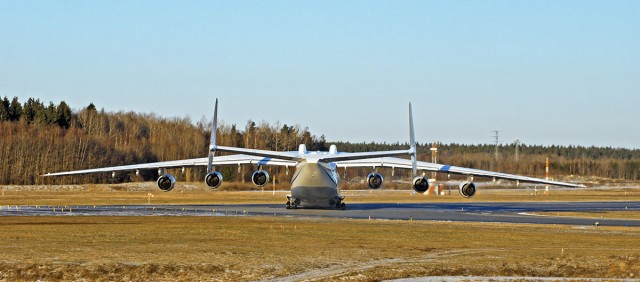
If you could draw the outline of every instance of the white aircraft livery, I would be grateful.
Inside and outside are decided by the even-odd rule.
[[[416,159],[416,146],[411,105],[409,104],[410,149],[402,150],[352,153],[338,152],[336,145],[331,145],[328,152],[308,152],[304,144],[299,145],[298,151],[285,152],[218,146],[216,140],[218,100],[216,99],[208,158],[204,158],[159,162],[53,173],[49,173],[42,176],[56,176],[123,171],[138,171],[142,169],[157,169],[160,173],[156,183],[160,189],[168,192],[174,188],[176,181],[173,175],[166,173],[166,168],[177,168],[189,166],[207,166],[207,173],[204,180],[207,186],[216,189],[223,183],[223,176],[213,168],[217,166],[251,164],[258,165],[258,169],[252,174],[252,182],[259,187],[269,183],[269,175],[262,166],[283,166],[296,168],[291,181],[291,193],[287,197],[286,208],[318,208],[345,209],[344,197],[339,194],[339,176],[337,168],[362,167],[383,167],[411,169],[413,173],[412,189],[420,194],[426,192],[429,187],[428,177],[418,175],[418,170],[451,174],[468,175],[468,180],[460,183],[459,192],[464,197],[473,197],[476,192],[476,184],[472,182],[474,176],[478,176],[516,181],[568,187],[585,187],[582,185],[475,169],[418,161]],[[379,189],[383,183],[383,176],[375,171],[367,176],[367,183],[370,189]],[[233,153],[226,156],[215,156],[216,152]],[[410,159],[398,158],[398,156],[410,156]]]

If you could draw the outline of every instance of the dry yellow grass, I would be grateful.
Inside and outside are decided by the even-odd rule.
[[[563,226],[395,221],[243,217],[0,217],[0,251],[2,258],[0,265],[0,279],[9,281],[58,280],[148,280],[163,281],[283,279],[288,280],[335,280],[339,278],[362,281],[431,275],[518,275],[533,276],[626,278],[640,276],[640,228],[580,228]]]

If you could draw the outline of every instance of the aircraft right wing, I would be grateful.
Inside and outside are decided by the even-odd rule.
[[[511,180],[523,182],[545,184],[559,186],[578,188],[579,187],[587,187],[583,185],[563,182],[547,180],[543,179],[489,171],[455,166],[420,161],[416,162],[418,170],[462,175],[487,177],[491,178]],[[336,162],[337,167],[347,168],[352,167],[386,167],[395,168],[412,169],[412,161],[407,159],[388,157],[384,157],[380,158],[375,158],[355,160],[341,161]]]

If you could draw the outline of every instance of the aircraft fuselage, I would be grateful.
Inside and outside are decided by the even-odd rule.
[[[291,190],[290,203],[295,207],[322,208],[339,208],[342,202],[342,198],[339,194],[338,187],[340,179],[336,170],[336,166],[332,163],[314,162],[302,161],[296,167],[296,171],[291,182]]]

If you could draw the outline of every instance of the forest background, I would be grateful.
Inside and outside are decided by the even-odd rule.
[[[51,184],[110,183],[157,179],[157,171],[141,171],[138,176],[134,173],[99,174],[50,178],[41,177],[43,173],[182,159],[206,157],[210,135],[210,121],[203,120],[194,123],[190,118],[167,118],[152,114],[142,114],[131,112],[110,112],[98,109],[92,104],[75,111],[63,101],[57,104],[51,102],[47,105],[37,99],[30,98],[21,103],[16,96],[11,100],[6,97],[0,101],[0,184],[20,185]],[[545,177],[545,159],[549,158],[551,171],[556,178],[579,177],[593,177],[626,181],[637,181],[640,177],[640,150],[625,148],[514,144],[498,144],[497,149],[495,144],[444,144],[435,142],[438,149],[438,163],[538,177]],[[263,122],[248,121],[241,129],[235,124],[220,124],[217,133],[219,145],[281,151],[297,150],[298,144],[305,144],[309,151],[327,150],[330,144],[336,144],[340,151],[348,152],[404,149],[409,145],[405,143],[378,143],[326,142],[324,135],[313,135],[306,126]],[[255,168],[221,167],[225,180],[248,181]],[[172,172],[179,181],[201,181],[205,174],[205,167],[188,167],[183,170]],[[418,160],[432,161],[432,142],[418,144]],[[350,180],[365,176],[370,172],[370,168],[348,170],[340,173],[343,179]],[[289,181],[292,173],[287,174],[284,168],[268,168],[278,181]],[[394,179],[408,178],[410,172],[398,170],[394,174]]]

